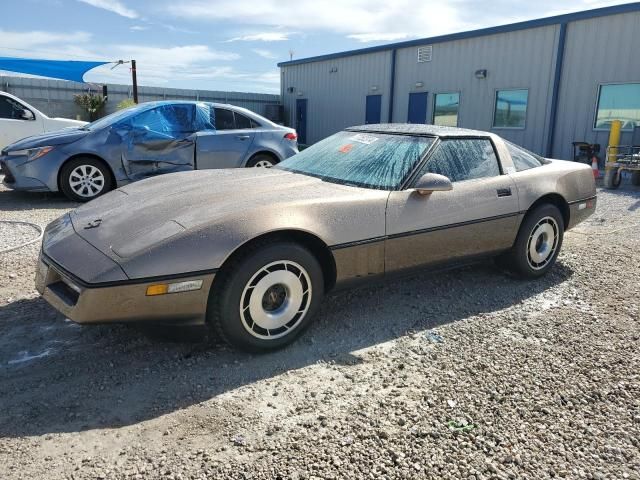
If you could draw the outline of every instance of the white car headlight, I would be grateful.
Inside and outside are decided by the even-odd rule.
[[[45,146],[43,147],[34,148],[28,149],[17,150],[6,152],[10,156],[28,156],[27,160],[30,161],[35,160],[47,154],[54,149],[54,146]]]

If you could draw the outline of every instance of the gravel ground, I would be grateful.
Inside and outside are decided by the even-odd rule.
[[[640,189],[627,186],[616,192],[599,191],[598,213],[567,236],[557,266],[539,281],[516,281],[486,263],[433,276],[415,276],[328,297],[315,324],[296,344],[270,355],[246,355],[210,340],[202,341],[203,331],[150,331],[128,326],[81,327],[67,321],[37,297],[33,284],[37,245],[0,255],[0,479],[168,478],[179,479],[228,478],[336,478],[531,479],[640,479]],[[0,219],[28,220],[43,225],[74,206],[58,196],[19,194],[0,189]],[[2,245],[33,235],[33,229],[1,229]]]

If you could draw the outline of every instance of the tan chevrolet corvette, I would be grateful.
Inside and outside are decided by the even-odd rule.
[[[490,256],[521,277],[539,277],[551,269],[561,248],[564,232],[592,214],[596,206],[596,191],[591,169],[583,164],[542,158],[490,133],[422,125],[368,125],[339,132],[271,168],[197,171],[165,175],[121,187],[52,222],[45,231],[36,284],[45,299],[70,319],[83,324],[111,322],[155,322],[211,325],[229,343],[248,350],[271,350],[291,342],[308,326],[328,290],[382,275]]]

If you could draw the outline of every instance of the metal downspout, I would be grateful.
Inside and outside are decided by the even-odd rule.
[[[566,38],[567,23],[565,22],[560,24],[559,36],[556,57],[554,80],[552,94],[550,115],[549,122],[549,132],[547,136],[547,143],[545,151],[545,157],[551,157],[553,153],[553,146],[555,134],[558,101],[559,97],[559,92],[561,80]]]

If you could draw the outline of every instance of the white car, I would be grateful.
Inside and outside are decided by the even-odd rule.
[[[32,106],[20,99],[6,92],[0,91],[0,150],[10,144],[23,138],[69,127],[79,127],[88,123],[86,122],[70,119],[58,118],[50,118]]]

